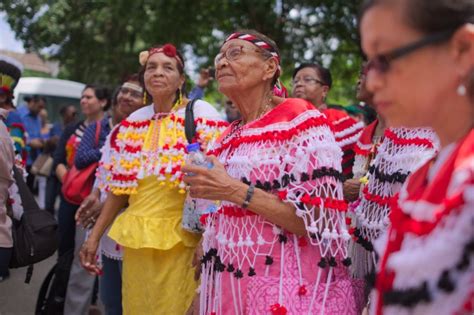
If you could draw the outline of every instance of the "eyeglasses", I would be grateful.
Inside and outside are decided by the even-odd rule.
[[[217,69],[218,62],[219,63],[224,57],[229,61],[234,61],[238,59],[242,56],[244,48],[245,49],[247,49],[252,50],[252,49],[244,47],[245,46],[233,46],[229,48],[224,52],[217,54],[214,60],[214,64]],[[254,51],[259,52],[258,50],[254,49]]]
[[[131,89],[122,87],[121,89],[120,87],[119,93],[124,95],[129,94],[133,98],[141,99],[143,96],[143,94],[137,91],[135,91]]]
[[[391,62],[397,59],[407,55],[423,47],[448,40],[454,32],[454,30],[450,30],[430,35],[421,39],[421,40],[414,42],[402,47],[393,50],[384,54],[380,54],[371,59],[367,64],[367,70],[375,70],[381,73],[385,73],[389,71]]]
[[[312,77],[308,77],[308,76],[300,79],[298,78],[293,79],[292,82],[293,86],[294,86],[300,83],[300,82],[306,85],[314,84],[327,85],[322,81],[318,79]]]

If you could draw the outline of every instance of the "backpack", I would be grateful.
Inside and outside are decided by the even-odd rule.
[[[70,271],[73,262],[74,254],[74,249],[70,249],[60,256],[56,264],[54,265],[45,278],[40,288],[38,295],[35,312],[35,315],[62,315],[64,312],[64,306]]]
[[[19,220],[12,217],[12,226],[13,248],[12,256],[9,265],[10,268],[18,268],[28,266],[25,283],[29,283],[33,272],[33,264],[37,263],[53,255],[58,246],[58,226],[54,217],[50,212],[40,209],[24,180],[22,173],[18,168],[14,166],[13,171],[14,179],[17,186],[24,212]]]

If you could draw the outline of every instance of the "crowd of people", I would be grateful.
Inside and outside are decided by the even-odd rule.
[[[293,72],[289,91],[278,80],[282,71],[279,48],[271,38],[254,30],[239,30],[227,36],[214,60],[216,82],[224,98],[225,118],[203,98],[212,73],[205,69],[189,95],[185,86],[185,59],[173,44],[155,45],[139,54],[140,70],[123,81],[112,95],[107,88],[90,84],[83,89],[80,104],[83,120],[77,120],[77,109],[72,105],[61,109],[62,122],[49,126],[43,96],[30,96],[25,107],[16,109],[12,103],[12,93],[21,73],[20,65],[8,58],[0,57],[1,78],[0,109],[0,281],[7,279],[12,247],[10,210],[13,165],[25,166],[29,188],[38,186],[40,207],[57,214],[59,237],[58,260],[70,257],[63,292],[56,292],[61,314],[87,314],[95,308],[98,296],[107,314],[466,314],[474,312],[474,4],[471,0],[365,0],[358,22],[365,61],[357,85],[357,98],[363,105],[344,107],[326,104],[333,83],[330,70],[316,63],[301,63]],[[205,162],[196,165],[190,157],[199,148],[205,155]],[[93,181],[84,186],[73,174],[92,174]],[[48,174],[41,171],[46,156],[52,160]],[[57,195],[60,199],[58,211],[54,207]]]

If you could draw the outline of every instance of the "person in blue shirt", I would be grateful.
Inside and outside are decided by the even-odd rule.
[[[66,105],[61,107],[59,112],[61,117],[61,120],[53,124],[53,125],[50,131],[50,136],[48,142],[46,142],[46,146],[49,147],[49,152],[54,152],[65,127],[67,126],[74,125],[78,116],[78,111],[74,105]],[[46,188],[45,209],[55,215],[56,210],[55,208],[56,200],[60,193],[61,188],[61,184],[58,179],[54,171],[48,178]]]
[[[19,107],[18,111],[24,124],[27,135],[27,154],[26,169],[28,173],[27,184],[31,191],[34,191],[34,175],[30,173],[31,166],[41,151],[44,145],[44,141],[41,135],[41,129],[42,125],[39,113],[45,106],[45,99],[41,96],[36,95],[24,99],[27,101],[27,106]]]
[[[200,74],[197,82],[195,87],[190,91],[189,95],[189,99],[203,99],[204,97],[205,90],[209,84],[213,79],[214,73],[213,69],[207,68],[209,69],[204,68],[200,70]]]
[[[59,112],[61,117],[61,120],[54,123],[51,129],[50,134],[51,137],[60,137],[63,131],[64,127],[70,124],[75,123],[78,115],[76,107],[73,105],[66,105],[61,107]]]

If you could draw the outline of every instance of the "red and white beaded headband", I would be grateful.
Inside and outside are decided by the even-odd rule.
[[[272,45],[271,45],[262,39],[254,35],[246,33],[236,32],[227,37],[227,38],[224,42],[224,44],[229,41],[235,39],[239,39],[247,41],[253,44],[258,47],[263,49],[271,54],[278,63],[278,67],[277,76],[280,76],[281,72],[280,59],[279,55]],[[273,90],[274,95],[282,97],[288,97],[288,93],[286,89],[281,82],[277,79],[277,83],[274,85]]]
[[[174,58],[175,58],[180,65],[184,68],[184,62],[180,57],[177,52],[177,50],[175,46],[171,44],[167,43],[169,44],[166,44],[161,47],[153,47],[151,48],[147,51],[142,51],[139,55],[139,61],[142,66],[144,66],[150,57],[154,54],[158,53],[162,53],[169,57]]]
[[[247,41],[267,51],[274,57],[275,57],[278,62],[279,65],[280,63],[280,57],[276,50],[273,47],[273,46],[261,39],[256,36],[250,34],[237,32],[232,34],[223,42],[225,43],[233,39],[239,39]]]

